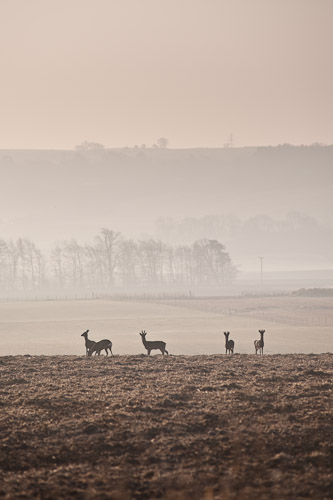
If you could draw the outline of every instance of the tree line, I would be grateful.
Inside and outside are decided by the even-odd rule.
[[[100,288],[110,289],[116,286],[169,285],[197,285],[224,284],[232,281],[236,276],[237,270],[223,244],[216,240],[204,239],[197,240],[191,245],[171,245],[152,238],[140,240],[125,239],[121,233],[109,229],[103,228],[95,238],[92,244],[81,244],[75,239],[57,243],[46,256],[29,238],[20,238],[16,241],[0,239],[0,286],[2,290],[31,290],[53,288],[65,289]]]

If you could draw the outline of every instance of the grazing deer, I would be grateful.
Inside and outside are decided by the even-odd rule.
[[[229,332],[224,332],[225,339],[225,343],[226,353],[227,354],[229,350],[229,354],[234,353],[234,341],[229,339],[230,332],[228,331]]]
[[[256,353],[256,355],[259,350],[259,354],[263,355],[264,341],[264,336],[265,330],[259,330],[260,336],[261,336],[260,340],[256,340],[254,341],[255,353]]]
[[[86,356],[88,356],[89,349],[93,347],[96,343],[97,342],[88,339],[88,334],[89,330],[87,330],[80,335],[85,338],[85,344],[86,352]]]
[[[142,339],[143,344],[147,351],[147,354],[150,355],[151,351],[157,349],[155,350],[160,350],[163,355],[166,353],[168,356],[168,352],[166,349],[166,343],[162,341],[147,341],[146,338],[147,332],[142,330],[140,333],[140,335]]]
[[[103,340],[94,343],[94,345],[89,349],[88,354],[88,356],[93,356],[91,355],[95,352],[99,356],[101,351],[104,350],[105,350],[107,357],[108,355],[108,350],[110,350],[111,355],[113,355],[112,350],[112,343],[111,341],[107,339],[103,339]]]

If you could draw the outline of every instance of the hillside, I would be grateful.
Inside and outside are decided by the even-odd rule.
[[[249,260],[257,259],[261,250],[273,260],[273,268],[279,268],[279,262],[274,262],[277,255],[282,255],[285,262],[306,264],[307,268],[331,268],[331,260],[326,249],[333,244],[333,233],[328,214],[332,212],[333,162],[333,146],[295,147],[286,145],[277,147],[175,150],[169,149],[128,148],[113,150],[81,151],[36,151],[0,150],[0,170],[3,192],[0,202],[0,236],[4,238],[27,236],[46,249],[55,241],[72,237],[91,240],[103,226],[117,230],[128,236],[140,237],[146,233],[179,243],[185,240],[192,242],[197,236],[221,239],[233,253],[241,266],[246,257],[242,249],[246,246]],[[280,220],[295,212],[309,216],[304,218],[287,220],[281,229]],[[224,216],[217,219],[199,221],[210,215]],[[257,215],[273,218],[273,222],[268,219],[250,220]],[[179,226],[182,220],[188,218],[188,223]]]

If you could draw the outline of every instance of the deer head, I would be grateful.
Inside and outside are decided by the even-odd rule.
[[[88,334],[89,330],[87,330],[80,335],[86,338]]]

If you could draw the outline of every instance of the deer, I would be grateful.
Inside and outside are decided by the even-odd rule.
[[[85,344],[86,352],[86,356],[88,356],[89,349],[93,347],[96,343],[97,342],[88,339],[88,334],[89,330],[87,330],[80,335],[85,338]]]
[[[259,354],[263,355],[264,341],[264,336],[265,330],[259,330],[260,336],[261,337],[260,340],[256,340],[254,341],[255,353],[257,354],[259,350]]]
[[[230,332],[228,330],[227,332],[223,332],[225,337],[225,342],[226,354],[227,354],[229,350],[229,354],[234,353],[234,341],[229,339]]]
[[[166,343],[163,341],[147,341],[146,338],[147,332],[143,330],[139,333],[142,339],[142,342],[147,351],[147,354],[150,355],[151,351],[154,350],[160,350],[163,355],[166,353],[167,355],[169,354],[167,350],[166,349]]]
[[[111,341],[107,339],[103,339],[103,340],[93,343],[95,344],[89,348],[88,354],[89,358],[95,352],[99,357],[102,350],[105,350],[107,357],[108,355],[108,349],[113,357],[112,348],[112,343]]]

